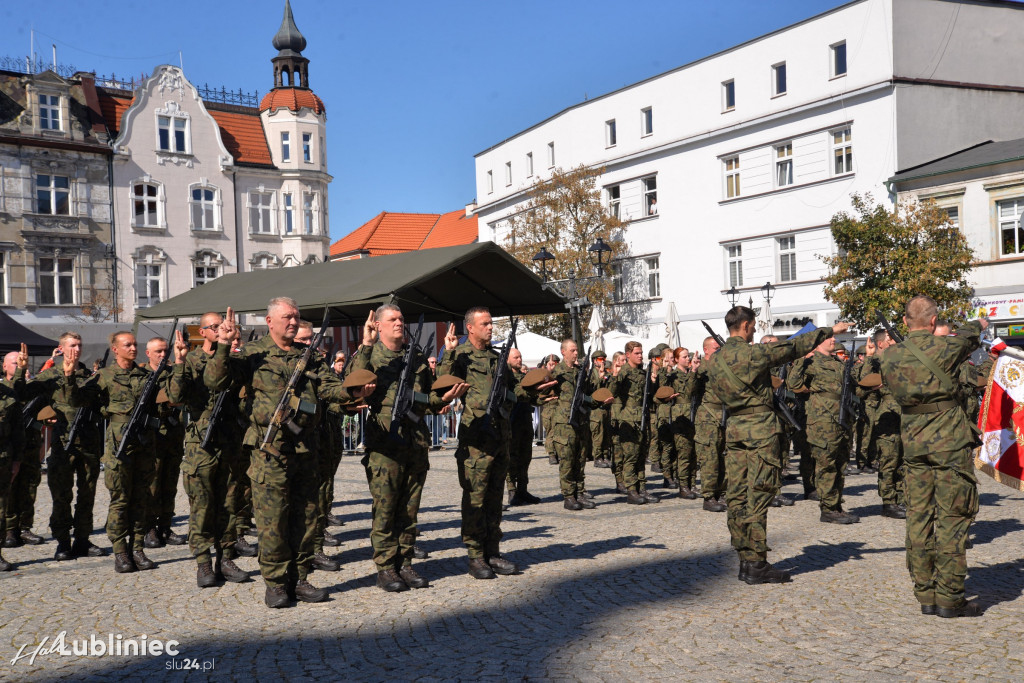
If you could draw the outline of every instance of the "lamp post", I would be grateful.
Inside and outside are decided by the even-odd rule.
[[[579,312],[582,307],[590,304],[589,300],[578,290],[578,285],[599,279],[604,276],[604,269],[608,264],[613,249],[599,236],[594,244],[587,248],[587,252],[595,273],[592,277],[576,277],[575,270],[570,270],[568,278],[561,280],[548,280],[548,262],[554,261],[556,257],[543,246],[532,260],[539,264],[541,278],[544,282],[543,287],[567,300],[565,306],[569,311],[572,336],[581,349],[583,341],[580,327]]]
[[[771,315],[770,303],[773,295],[776,288],[768,281],[767,281],[760,289],[765,301],[765,305],[764,309],[765,313],[765,318],[761,324],[763,332],[770,335],[773,329]]]
[[[726,293],[731,307],[735,307],[739,296],[739,292],[735,286],[732,286]]]

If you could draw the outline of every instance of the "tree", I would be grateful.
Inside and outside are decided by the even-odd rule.
[[[604,172],[604,168],[588,168],[582,165],[569,170],[555,169],[550,179],[536,184],[529,191],[529,199],[525,207],[509,220],[509,229],[503,247],[518,260],[533,269],[538,265],[531,260],[543,247],[556,256],[556,261],[548,263],[548,279],[567,279],[571,271],[579,278],[594,276],[594,268],[587,250],[600,236],[612,250],[605,264],[628,253],[622,234],[627,224],[611,214],[602,204],[600,191],[597,187],[597,180]],[[558,339],[569,337],[572,333],[568,314],[529,316],[524,322],[531,331]],[[604,277],[578,286],[592,304],[601,304],[606,320],[615,314],[609,305],[613,299],[615,284],[611,277]],[[585,330],[592,307],[587,305],[581,312],[581,327]]]
[[[80,313],[66,315],[65,317],[71,320],[82,323],[101,322],[112,320],[125,309],[115,299],[111,290],[107,289],[98,289],[94,286],[89,286],[88,294],[84,299],[80,307]]]
[[[840,308],[840,315],[865,331],[876,326],[878,312],[901,325],[905,303],[916,294],[926,294],[937,301],[941,314],[950,319],[962,319],[972,307],[973,288],[968,284],[967,276],[974,262],[974,254],[963,233],[951,224],[945,211],[930,201],[901,203],[891,211],[884,206],[875,204],[871,195],[852,194],[851,199],[855,216],[840,211],[831,219],[831,231],[839,253],[823,259],[830,269],[825,288],[825,296]]]

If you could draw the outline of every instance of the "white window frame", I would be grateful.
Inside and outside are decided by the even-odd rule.
[[[657,198],[657,175],[650,175],[641,179],[641,185],[643,197],[643,209],[645,217],[652,217],[658,215]],[[654,208],[652,213],[652,203]]]
[[[738,155],[722,159],[723,166],[724,182],[724,192],[726,200],[741,196],[741,180],[740,159]]]
[[[792,186],[795,181],[795,177],[793,155],[792,149],[793,145],[792,140],[781,144],[773,146],[773,158],[774,182],[776,188],[783,188]]]
[[[277,255],[263,251],[253,254],[249,262],[250,271],[263,270],[280,267],[280,259]]]
[[[283,223],[283,234],[287,235],[291,235],[295,234],[295,214],[294,197],[292,192],[282,192],[282,207],[284,220]]]
[[[143,229],[164,229],[166,226],[164,208],[164,190],[163,185],[146,177],[130,182],[130,205],[131,227]],[[138,223],[135,207],[136,201],[141,201],[147,204],[152,202],[155,213],[155,224]],[[139,186],[155,188],[156,192],[155,197],[147,194],[141,195],[136,193]]]
[[[36,173],[34,182],[36,206],[36,212],[40,214],[59,216],[72,216],[72,179],[68,176],[49,173]],[[58,198],[61,194],[65,195],[66,212],[57,211],[58,203]],[[49,211],[43,211],[43,202],[41,198],[44,194],[48,197]],[[63,179],[66,183],[66,188],[57,187],[57,179]],[[39,184],[42,177],[47,179],[45,187]]]
[[[312,144],[312,133],[302,133],[302,141],[303,159],[304,163],[313,163]]]
[[[494,190],[493,173],[492,169],[486,172],[486,177],[487,193],[492,194]]]
[[[621,219],[621,185],[613,185],[606,188],[607,202],[610,215],[618,219]]]
[[[281,134],[281,148],[282,162],[290,162],[290,132],[284,130]]]
[[[160,250],[152,247],[142,247],[136,253],[133,266],[136,308],[148,308],[166,299],[167,273],[166,255]],[[151,288],[147,285],[156,282],[158,291],[155,298],[149,295]],[[144,289],[147,294],[144,298],[141,294],[143,290],[142,283],[148,283]],[[140,275],[140,267],[145,269],[145,273]]]
[[[960,229],[960,207],[958,203],[953,205],[939,207],[947,213],[946,220],[955,229]]]
[[[661,298],[660,281],[660,255],[650,256],[643,259],[647,277],[647,290],[649,299],[656,299]]]
[[[223,274],[223,264],[224,260],[221,254],[210,250],[200,250],[192,257],[192,267],[193,287],[201,286],[218,278]],[[200,270],[206,271],[200,276]],[[209,276],[212,271],[212,277]]]
[[[641,137],[646,137],[653,134],[653,106],[648,106],[640,109],[641,119]]]
[[[771,65],[771,89],[772,97],[780,97],[786,95],[788,91],[788,71],[785,60]],[[782,86],[780,89],[780,75],[781,74]]]
[[[510,187],[512,184],[512,164],[510,160],[505,163],[505,183],[506,187]]]
[[[39,131],[64,132],[63,113],[63,97],[58,94],[54,94],[47,92],[36,92],[36,103],[38,111]],[[51,125],[54,120],[54,112],[56,115],[56,126]],[[46,103],[42,102],[45,97]],[[46,122],[46,127],[42,124]],[[46,111],[47,115],[42,114]],[[52,102],[56,99],[56,103]]]
[[[735,110],[736,91],[735,88],[735,79],[730,79],[722,82],[722,113],[733,111]],[[730,96],[730,88],[732,103],[729,102]]]
[[[246,192],[246,205],[249,227],[249,233],[253,235],[272,235],[276,234],[275,212],[276,208],[276,193],[261,187],[251,188]],[[254,215],[253,210],[258,211],[259,225],[254,225],[253,219]],[[253,203],[254,195],[260,199],[259,203]],[[266,226],[262,225],[264,216],[266,216]],[[267,203],[265,205],[263,199],[267,199]]]
[[[848,58],[847,43],[845,39],[829,46],[829,57],[830,63],[829,67],[830,73],[830,78],[838,78],[846,76],[848,72]],[[838,58],[840,49],[842,50],[843,66],[843,70],[839,72]]]
[[[555,143],[556,142],[552,141],[547,144],[548,164],[548,168],[550,169],[554,168],[555,164]]]
[[[795,282],[797,278],[796,252],[796,235],[787,235],[776,238],[776,247],[778,256],[776,260],[778,270],[776,281],[780,283],[787,282]]]
[[[63,255],[58,253],[38,257],[37,264],[38,297],[39,305],[46,306],[70,306],[75,304],[77,299],[76,286],[76,259],[72,256]],[[44,301],[43,288],[44,278],[53,280],[51,284],[54,301]],[[67,279],[70,284],[70,300],[64,300],[61,296],[61,281]],[[44,261],[52,261],[52,268],[44,270]],[[70,267],[66,270],[61,268],[63,261]]]
[[[846,127],[829,131],[829,138],[831,153],[831,162],[830,166],[833,177],[838,176],[852,174],[854,171],[853,165],[852,142],[852,126],[846,126]],[[842,165],[842,169],[837,168],[837,161]]]
[[[996,218],[998,226],[997,238],[999,245],[999,258],[1018,257],[1024,254],[1024,227],[1021,223],[1021,218],[1024,213],[1024,196],[1012,197],[996,201]],[[1003,233],[1007,230],[1014,230],[1015,252],[1006,252],[1004,248],[1006,243]],[[1009,212],[1004,215],[1004,208],[1009,208]]]
[[[303,191],[302,196],[303,234],[308,235],[318,235],[319,209],[318,193]]]
[[[605,140],[606,148],[616,147],[617,143],[617,130],[616,121],[614,118],[606,121],[605,124]]]
[[[204,182],[199,182],[189,186],[188,194],[189,214],[189,223],[191,231],[207,233],[222,231],[220,191],[217,187]],[[199,226],[195,222],[195,210],[197,206],[202,207],[203,215],[209,210],[212,226],[208,227]],[[212,193],[211,199],[201,198],[197,201],[194,197],[195,191]]]
[[[743,268],[742,243],[736,243],[732,244],[724,245],[724,252],[726,259],[725,279],[727,288],[738,287],[743,287]]]
[[[166,112],[157,112],[156,142],[157,150],[164,153],[190,155],[191,151],[190,119],[189,117]],[[164,148],[161,133],[167,130],[167,140],[168,146]],[[179,149],[177,134],[179,128],[182,132],[181,148]],[[163,126],[163,120],[167,120],[167,125]]]
[[[527,152],[526,155],[526,164],[527,178],[532,177],[534,173],[533,156],[533,152]]]
[[[0,305],[10,305],[9,287],[10,285],[10,251],[0,249]]]

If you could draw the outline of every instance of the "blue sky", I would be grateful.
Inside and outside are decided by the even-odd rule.
[[[308,42],[304,55],[310,59],[310,86],[325,101],[328,117],[327,133],[332,241],[343,236],[382,211],[442,213],[462,207],[475,196],[473,155],[587,97],[603,94],[843,4],[842,0],[644,0],[634,3],[621,0],[419,1],[291,0],[296,22]],[[103,75],[136,76],[164,63],[177,64],[180,49],[186,76],[195,83],[265,93],[273,86],[270,60],[276,53],[270,43],[281,22],[284,0],[179,0],[175,2],[50,0],[38,3],[0,2],[0,55],[23,56],[29,52],[30,28],[36,29],[36,51],[48,62],[56,41],[59,62]]]

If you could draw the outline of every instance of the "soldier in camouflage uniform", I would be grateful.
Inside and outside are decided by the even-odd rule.
[[[558,457],[554,447],[554,443],[549,437],[553,428],[554,406],[554,401],[541,403],[541,419],[544,431],[544,447],[548,455],[549,463],[553,465],[558,464]],[[550,371],[553,371],[555,367],[560,361],[558,356],[552,354],[545,357],[541,365]]]
[[[468,550],[470,575],[477,579],[494,579],[496,573],[506,575],[518,573],[518,566],[500,555],[502,492],[509,460],[510,424],[511,410],[519,398],[526,395],[525,390],[516,383],[512,370],[506,367],[506,395],[497,414],[487,417],[486,410],[499,354],[491,347],[492,319],[487,308],[475,307],[468,310],[465,316],[467,341],[460,345],[453,324],[445,338],[446,353],[441,369],[442,374],[454,375],[469,384],[458,433],[458,447],[455,454],[462,494],[462,538]],[[538,385],[537,390],[549,389],[554,383]],[[545,435],[546,442],[550,442],[550,434]]]
[[[872,434],[881,398],[880,393],[877,389],[863,387],[858,384],[857,394],[862,406],[856,428],[856,455],[858,467],[861,473],[874,473],[873,463],[876,461],[875,446]],[[868,363],[867,345],[860,345],[856,352],[858,363],[854,369],[854,377],[859,382],[866,372],[865,368]]]
[[[199,333],[204,345],[192,352],[188,352],[188,346],[179,330],[175,345],[176,360],[169,385],[168,396],[173,403],[184,403],[191,417],[184,436],[184,456],[181,465],[184,486],[190,505],[188,540],[191,551],[197,562],[197,585],[201,588],[214,586],[219,577],[235,583],[250,581],[249,575],[235,564],[237,539],[235,518],[241,503],[241,494],[238,489],[243,465],[240,455],[243,423],[238,405],[239,385],[226,389],[223,398],[206,387],[204,377],[206,366],[216,353],[218,330],[223,318],[217,312],[208,312],[201,317]],[[221,404],[215,424],[211,425],[218,400]],[[210,436],[205,448],[201,445],[208,431]]]
[[[188,538],[178,534],[171,529],[177,492],[177,483],[181,473],[181,463],[184,452],[184,422],[179,402],[158,399],[154,412],[160,423],[156,433],[156,469],[154,478],[150,485],[153,502],[149,529],[144,540],[145,548],[158,548],[166,545],[184,545]],[[146,350],[148,364],[143,366],[148,371],[155,371],[166,354],[170,351],[166,340],[156,337],[147,341]]]
[[[965,601],[966,551],[969,525],[978,508],[978,492],[972,456],[976,435],[958,400],[956,382],[952,377],[958,367],[979,344],[979,336],[988,321],[971,321],[959,329],[957,336],[937,336],[933,334],[937,316],[937,305],[930,297],[919,295],[907,302],[904,319],[909,331],[903,342],[887,349],[880,361],[883,379],[902,411],[901,430],[907,469],[906,486],[907,514],[907,562],[914,585],[914,592],[924,614],[937,614],[942,617],[973,616],[981,614],[977,604]]]
[[[677,474],[677,456],[673,433],[673,404],[676,397],[663,401],[653,401],[652,421],[656,424],[654,433],[659,443],[658,447],[660,455],[660,470],[663,476],[663,487],[670,489],[679,489]],[[667,387],[672,388],[676,370],[674,356],[674,350],[666,346],[662,353],[656,383],[657,388]]]
[[[619,435],[619,426],[618,421],[623,399],[613,394],[613,401],[609,409],[609,423],[611,439],[611,469],[616,482],[616,489],[619,493],[626,494],[626,490],[622,475],[622,466],[623,462],[621,441]],[[606,386],[610,386],[612,378],[616,376],[626,362],[626,354],[620,351],[613,354],[611,371],[606,380]]]
[[[43,395],[56,414],[50,453],[47,463],[47,481],[52,501],[50,528],[57,545],[54,557],[58,562],[84,556],[103,557],[108,552],[91,543],[90,538],[93,528],[93,513],[96,489],[99,474],[102,431],[97,423],[96,414],[87,408],[74,408],[66,402],[65,379],[62,362],[42,372],[26,385],[26,395],[32,398]],[[81,336],[74,332],[65,332],[59,339],[63,357],[78,356],[81,350]],[[79,361],[71,375],[75,384],[84,384],[93,373]],[[80,409],[84,411],[72,443],[67,442],[69,429]],[[77,494],[72,515],[72,503],[77,487]],[[73,530],[75,541],[70,541]]]
[[[369,407],[364,430],[366,453],[362,459],[373,500],[373,523],[370,535],[378,587],[389,593],[427,587],[429,583],[417,573],[412,566],[418,512],[423,488],[429,467],[428,452],[432,437],[423,416],[428,412],[438,413],[443,407],[464,394],[469,386],[463,383],[454,385],[441,397],[431,391],[433,377],[424,354],[414,348],[408,370],[411,375],[412,407],[397,425],[391,420],[408,349],[404,319],[398,305],[384,304],[370,314],[364,326],[362,343],[353,358],[353,370],[368,370],[376,375],[376,390],[364,400]]]
[[[19,466],[10,487],[6,505],[6,535],[0,537],[4,547],[9,548],[19,547],[27,543],[34,545],[43,543],[44,539],[30,531],[34,521],[34,508],[37,488],[41,480],[41,465],[39,456],[42,440],[43,424],[32,415],[30,423],[23,433],[24,438],[19,456]],[[18,366],[19,352],[11,351],[4,357],[2,383],[15,389],[24,410],[33,397],[26,393],[25,368]],[[34,411],[37,415],[44,404],[38,404]]]
[[[611,444],[610,423],[610,406],[593,407],[590,412],[590,449],[596,468],[607,468],[611,467],[610,448]],[[590,383],[595,389],[607,387],[609,374],[606,369],[607,355],[603,350],[596,350],[591,353],[592,366],[590,374]]]
[[[878,492],[883,504],[882,509],[883,516],[898,519],[906,519],[904,491],[905,469],[902,454],[902,440],[900,434],[901,411],[888,386],[884,382],[876,391],[878,398],[872,421],[871,448],[877,458],[878,480]],[[884,329],[873,333],[872,345],[867,349],[866,361],[855,369],[856,378],[861,382],[868,374],[880,373],[886,350],[895,344]]]
[[[979,376],[978,369],[969,356],[956,370],[954,378],[958,385],[960,398],[964,411],[973,424],[977,424],[980,410],[980,400],[978,392]],[[936,324],[934,334],[941,336],[949,336],[952,332],[952,328],[949,322],[939,318]]]
[[[714,389],[709,383],[706,363],[718,350],[718,344],[713,337],[706,337],[703,343],[704,363],[698,363],[695,372],[695,390],[699,398],[696,414],[694,442],[698,460],[701,471],[701,492],[703,499],[703,509],[712,512],[723,512],[728,509],[725,503],[726,483],[726,475],[724,459],[725,433],[723,422],[723,406]]]
[[[767,561],[767,511],[781,484],[782,453],[779,446],[782,422],[773,408],[770,368],[799,358],[829,338],[848,329],[844,322],[831,329],[822,329],[784,341],[752,345],[755,328],[755,313],[750,307],[736,306],[728,312],[724,320],[731,336],[706,363],[709,382],[730,412],[726,432],[728,494],[728,524],[733,546],[738,551],[740,562],[739,579],[750,584],[787,582],[790,574],[774,569]]]
[[[827,523],[850,524],[859,522],[859,518],[842,510],[842,502],[846,462],[849,456],[849,430],[839,423],[840,397],[844,374],[844,363],[831,355],[836,341],[831,337],[827,337],[806,357],[795,362],[786,380],[790,391],[807,387],[811,392],[806,408],[807,414],[805,432],[815,464],[815,479],[821,513],[820,521]]]
[[[506,480],[508,492],[508,505],[515,506],[537,504],[542,500],[528,491],[529,477],[529,467],[532,460],[534,405],[528,397],[516,395],[518,399],[512,413],[511,422],[510,463]],[[522,355],[518,349],[512,348],[509,354],[508,363],[513,372],[517,387],[525,375],[525,370],[522,366]]]
[[[317,431],[322,411],[318,409],[321,399],[342,404],[373,390],[372,384],[350,393],[322,359],[312,354],[296,388],[297,401],[292,407],[292,420],[297,433],[281,424],[272,442],[263,450],[264,437],[297,364],[302,359],[307,347],[293,343],[299,324],[298,306],[294,300],[278,296],[269,302],[266,319],[269,333],[258,341],[246,344],[240,353],[229,356],[230,345],[238,334],[233,311],[230,306],[218,330],[218,345],[204,372],[205,385],[215,393],[243,384],[246,396],[241,411],[251,417],[243,442],[249,453],[249,474],[259,539],[259,566],[266,585],[265,602],[270,608],[289,607],[293,598],[308,602],[321,602],[327,599],[327,589],[316,588],[307,579],[313,555],[313,540],[318,512],[319,480],[317,465]]]
[[[6,537],[6,511],[12,477],[20,465],[24,444],[22,413],[23,407],[19,399],[24,380],[24,374],[28,359],[27,348],[22,344],[21,353],[15,353],[13,360],[19,377],[9,380],[5,376],[0,383],[0,538]],[[10,571],[14,566],[0,555],[0,572]],[[6,356],[4,361],[5,371],[8,361]]]
[[[644,458],[641,452],[643,437],[641,430],[644,390],[647,383],[651,380],[642,364],[643,360],[642,344],[631,340],[625,346],[626,362],[610,380],[609,389],[621,405],[618,411],[618,430],[619,442],[622,452],[622,480],[627,496],[627,503],[637,505],[660,502],[658,498],[647,492]]]
[[[680,498],[692,500],[697,498],[696,476],[698,469],[694,439],[694,424],[691,418],[696,418],[696,406],[694,402],[697,387],[696,374],[692,369],[688,349],[680,347],[674,351],[675,370],[672,375],[671,384],[675,397],[671,404],[671,432],[674,444],[675,457],[675,469],[671,474],[678,484]]]

